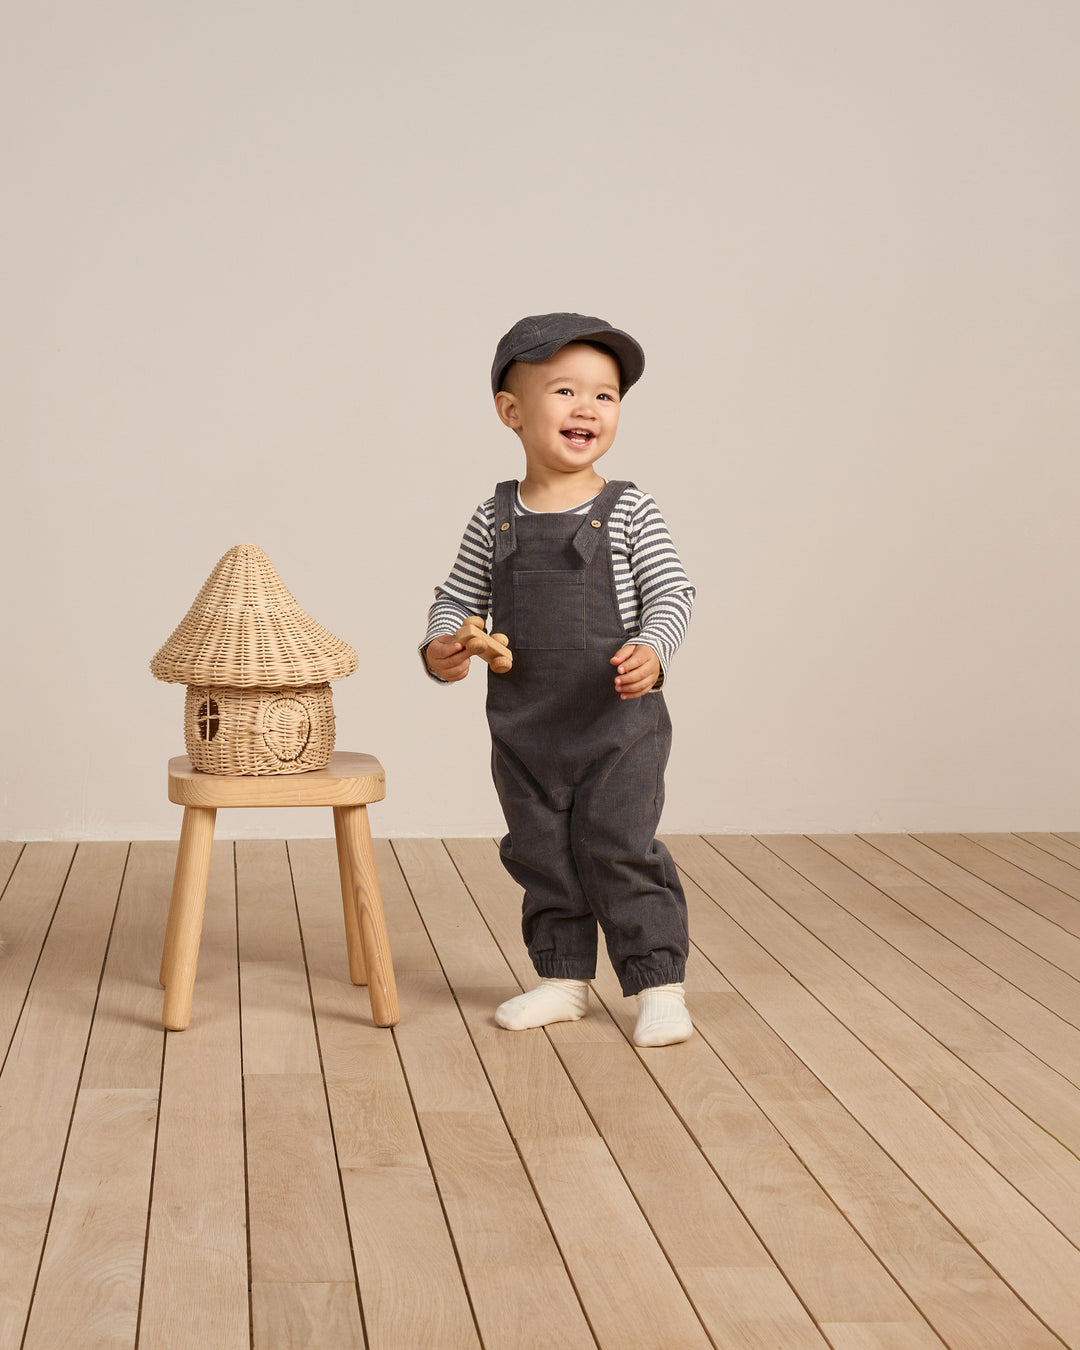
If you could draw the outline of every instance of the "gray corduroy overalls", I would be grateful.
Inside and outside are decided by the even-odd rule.
[[[671,744],[670,721],[661,692],[623,702],[616,691],[610,658],[628,640],[618,608],[607,519],[628,482],[608,482],[585,515],[555,513],[515,516],[517,481],[499,483],[495,498],[495,544],[492,571],[493,631],[507,634],[515,662],[507,674],[489,673],[487,711],[493,744],[493,774],[509,831],[499,847],[506,868],[524,890],[522,931],[537,973],[544,977],[590,979],[595,975],[598,922],[624,994],[682,980],[688,951],[686,904],[669,850],[655,838],[664,796],[663,774]]]

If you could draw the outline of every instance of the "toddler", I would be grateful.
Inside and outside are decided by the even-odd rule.
[[[499,1026],[516,1031],[583,1017],[596,964],[598,923],[624,995],[637,997],[636,1044],[653,1047],[684,1041],[693,1033],[682,989],[688,942],[685,898],[670,853],[656,838],[672,731],[660,685],[687,628],[694,595],[655,501],[630,482],[603,479],[594,467],[614,442],[622,399],[644,370],[644,351],[630,335],[595,317],[558,312],[519,320],[498,344],[490,379],[498,417],[518,436],[526,460],[523,479],[504,482],[472,515],[450,577],[437,589],[422,650],[429,674],[446,683],[466,676],[472,657],[454,635],[468,616],[492,617],[491,630],[508,635],[513,668],[488,675],[487,713],[492,742],[492,772],[509,831],[499,845],[503,864],[524,890],[522,930],[540,984],[502,1004],[494,1015]]]

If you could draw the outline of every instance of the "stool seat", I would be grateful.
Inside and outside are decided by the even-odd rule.
[[[354,752],[333,752],[326,768],[297,774],[262,776],[229,776],[208,774],[195,769],[186,755],[169,759],[168,795],[171,802],[185,806],[227,807],[327,806],[336,807],[368,804],[385,798],[385,774],[380,762],[372,755]]]
[[[217,808],[225,807],[274,807],[325,806],[333,812],[351,982],[368,985],[372,1013],[376,1026],[396,1025],[400,1015],[366,806],[385,797],[385,774],[379,761],[368,753],[334,752],[326,768],[292,775],[250,776],[211,775],[195,770],[186,756],[171,758],[168,767],[168,800],[185,807],[161,966],[161,982],[165,989],[163,1024],[169,1030],[183,1030],[189,1025]]]

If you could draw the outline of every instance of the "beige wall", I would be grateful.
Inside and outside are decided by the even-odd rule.
[[[1077,691],[1078,307],[1077,6],[1069,0],[855,0],[514,5],[196,0],[181,4],[55,2],[8,7],[0,37],[2,176],[3,731],[0,837],[158,837],[176,833],[179,812],[164,800],[165,759],[181,748],[182,689],[155,683],[146,666],[222,552],[239,541],[260,543],[303,605],[363,651],[360,672],[336,687],[340,745],[375,751],[388,768],[391,795],[372,815],[376,834],[488,833],[500,825],[487,773],[481,678],[445,691],[423,679],[414,653],[433,585],[445,575],[469,511],[519,462],[490,408],[486,374],[496,337],[520,314],[569,307],[599,314],[639,335],[649,358],[605,471],[637,480],[660,501],[700,594],[696,618],[668,685],[676,732],[665,827],[671,831],[1078,829]],[[324,833],[329,820],[232,813],[222,833]]]

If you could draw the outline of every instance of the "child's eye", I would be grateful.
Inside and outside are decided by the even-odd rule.
[[[612,396],[606,393],[602,393],[598,395],[598,398],[607,400],[608,401],[613,401]]]
[[[559,394],[572,394],[572,390],[564,387],[557,390],[556,392]]]

